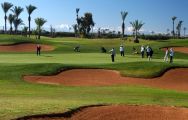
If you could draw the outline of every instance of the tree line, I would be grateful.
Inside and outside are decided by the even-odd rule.
[[[23,33],[26,37],[28,33],[29,38],[31,34],[32,33],[36,35],[37,35],[36,39],[40,39],[40,37],[42,30],[42,26],[48,21],[43,18],[35,18],[35,22],[37,27],[33,30],[31,30],[31,17],[32,13],[38,8],[36,6],[30,5],[26,6],[26,8],[28,16],[28,26],[25,26],[22,19],[21,20],[20,15],[24,10],[25,9],[19,6],[14,6],[12,3],[6,2],[3,3],[1,3],[2,10],[3,10],[5,15],[4,16],[5,25],[4,26],[4,33],[15,34],[19,33],[18,32],[18,27],[22,25],[24,25],[23,29],[22,30],[22,35]],[[82,15],[80,18],[79,14],[80,8],[76,8],[76,21],[77,23],[72,26],[74,30],[76,38],[77,37],[89,37],[91,30],[93,30],[94,27],[96,23],[94,22],[92,13],[88,12],[85,13],[83,17]],[[136,20],[131,22],[130,23],[133,29],[134,40],[132,40],[136,43],[139,43],[138,37],[140,29],[142,28],[145,23],[141,22],[143,21]],[[176,32],[175,29],[175,21],[177,18],[178,17],[174,16],[172,17],[173,27],[171,33],[174,39],[176,37],[180,38],[181,36],[181,31],[183,22],[181,19],[178,23],[176,27]],[[125,36],[125,20],[128,14],[129,13],[125,11],[121,11],[121,15],[122,21],[121,30],[122,28],[121,37],[122,39],[126,39]],[[52,37],[56,36],[55,35],[55,27],[54,29],[51,25],[50,31]],[[10,25],[10,29],[8,31],[7,28],[7,19]],[[184,32],[184,36],[187,29],[186,27],[183,28]],[[101,32],[100,28],[98,29],[99,37]],[[10,11],[11,11],[8,16],[7,17],[7,13]],[[14,27],[14,32],[13,29],[13,25]],[[120,32],[117,33],[120,34]]]
[[[173,28],[172,32],[171,32],[173,36],[173,38],[177,38],[175,37],[180,38],[181,37],[181,33],[183,21],[181,20],[180,19],[176,27],[176,32],[175,29],[175,22],[177,18],[178,17],[174,16],[172,18]],[[186,27],[183,28],[184,34],[185,37],[187,35],[185,35],[187,28]]]
[[[22,22],[24,21],[20,18],[20,15],[24,10],[25,9],[19,6],[14,6],[12,3],[6,2],[2,3],[1,2],[1,6],[4,13],[4,19],[5,23],[4,28],[4,33],[14,34],[18,34],[18,27],[22,25],[26,25]],[[23,31],[22,29],[23,35],[24,33],[27,37],[27,33],[28,34],[30,38],[31,32],[31,15],[37,8],[37,7],[32,5],[28,5],[27,7],[26,5],[26,9],[28,14],[28,26],[24,26]],[[42,18],[38,17],[40,18],[35,18],[35,22],[37,26],[35,31],[34,29],[33,31],[37,34],[38,34],[38,37],[36,38],[40,39],[41,31],[42,31],[41,27],[47,22],[44,18]],[[7,19],[10,25],[10,29],[8,31],[7,28]],[[7,17],[7,13],[10,11],[11,12]],[[14,27],[14,32],[13,29],[13,25]]]
[[[80,8],[76,8],[76,18],[77,24],[74,24],[73,27],[75,34],[76,37],[80,37],[81,35],[81,37],[86,36],[86,38],[89,34],[89,33],[93,28],[95,24],[93,20],[92,13],[85,13],[83,17],[79,17],[79,14]],[[134,21],[129,23],[132,25],[134,35],[135,35],[134,41],[135,43],[139,43],[138,36],[139,31],[142,27],[145,24],[141,21],[137,20]],[[127,17],[128,13],[128,12],[123,11],[121,12],[122,22],[123,20],[122,25],[122,39],[124,39],[125,35],[125,18]],[[98,33],[100,34],[100,29],[99,27]]]
[[[76,37],[88,36],[89,32],[90,32],[91,28],[93,28],[95,24],[93,21],[92,17],[92,13],[86,13],[85,12],[84,17],[79,17],[79,13],[80,9],[78,8],[76,8],[76,17],[77,24],[74,24],[73,27],[75,34]],[[136,20],[129,23],[131,24],[134,37],[134,40],[132,40],[136,43],[139,43],[138,37],[140,34],[139,32],[144,25],[145,23],[141,22],[143,21]],[[173,37],[174,38],[181,38],[181,33],[183,21],[181,19],[178,23],[176,27],[176,32],[175,29],[175,20],[178,18],[174,16],[172,18],[173,24],[173,28],[171,34]],[[122,22],[121,29],[122,29],[121,36],[122,39],[126,39],[125,36],[125,20],[128,14],[129,13],[125,11],[121,11]],[[167,36],[159,35],[160,36],[154,35],[154,37],[150,35],[148,38],[152,38],[157,39],[162,37],[164,39],[168,39],[171,37]],[[187,28],[185,27],[183,28],[184,34],[184,36],[186,36],[186,32]],[[99,27],[98,32],[98,36],[99,38],[101,34],[101,30]],[[170,31],[168,28],[168,32]],[[114,31],[111,32],[114,33]],[[117,33],[120,34],[120,32]]]

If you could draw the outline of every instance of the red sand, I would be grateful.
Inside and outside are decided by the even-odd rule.
[[[24,44],[10,45],[1,45],[0,48],[0,52],[32,52],[36,51],[36,48],[37,44],[29,43],[22,43]],[[54,47],[53,47],[49,45],[41,45],[41,51],[50,51],[54,50]]]
[[[60,84],[68,86],[103,86],[120,85],[124,84],[125,85],[141,85],[158,88],[167,89],[177,90],[184,91],[188,91],[188,69],[186,68],[180,68],[178,69],[174,69],[170,70],[160,77],[150,79],[136,78],[127,77],[123,77],[118,73],[120,72],[110,70],[92,69],[78,69],[65,71],[57,75],[53,76],[24,76],[24,80],[31,82],[33,82],[45,84],[54,84],[58,85]]]
[[[25,76],[24,79],[30,82],[34,82],[48,84],[61,84],[69,86],[98,86],[121,85],[123,84],[128,85],[142,85],[155,87],[159,88],[179,90],[188,91],[188,68],[182,68],[180,69],[173,69],[167,72],[162,76],[157,78],[149,79],[134,78],[126,77],[121,77],[119,72],[110,70],[92,69],[81,69],[71,70],[65,71],[57,75],[53,76]],[[113,105],[111,106],[89,107],[77,110],[76,112],[72,113],[70,117],[66,117],[66,113],[59,116],[53,115],[46,115],[37,117],[30,117],[22,120],[188,120],[188,109],[184,108],[169,107],[153,106],[140,106],[118,105]]]
[[[173,48],[174,51],[188,54],[188,47],[170,47],[168,48]],[[166,49],[167,48],[163,48],[161,49],[165,51]]]
[[[69,118],[65,117],[51,117],[53,118],[45,117],[45,116],[41,118],[25,119],[26,120],[188,120],[188,109],[184,108],[167,107],[153,106],[133,106],[117,105],[113,105],[115,106],[110,106],[92,107],[84,108],[77,112],[72,114],[73,115]]]

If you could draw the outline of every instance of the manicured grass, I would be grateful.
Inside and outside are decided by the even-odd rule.
[[[188,46],[187,40],[150,41],[143,40],[138,45],[128,41],[123,41],[119,39],[92,39],[70,38],[55,38],[55,39],[44,37],[39,41],[18,36],[0,35],[0,44],[13,44],[23,42],[29,42],[47,44],[57,47],[54,51],[42,53],[42,56],[38,57],[33,53],[15,53],[11,52],[5,53],[0,52],[0,119],[5,120],[33,114],[52,113],[61,113],[70,109],[85,105],[98,104],[149,104],[169,106],[179,106],[188,107],[188,92],[178,92],[171,90],[163,90],[154,88],[150,88],[142,86],[127,86],[125,85],[105,87],[66,87],[62,85],[58,86],[52,85],[45,85],[28,83],[22,80],[22,75],[52,75],[63,69],[84,68],[96,68],[111,69],[120,71],[122,75],[136,77],[153,77],[161,75],[165,71],[170,68],[177,67],[188,67],[188,55],[180,53],[175,53],[175,63],[171,64],[163,62],[164,52],[158,49],[167,46]],[[151,45],[154,50],[154,59],[150,62],[145,58],[141,60],[140,55],[132,55],[132,47],[135,46],[139,51],[139,47],[142,45]],[[104,54],[100,53],[100,47],[105,46],[108,50],[115,46],[117,53],[116,63],[111,63],[110,54]],[[118,53],[120,43],[126,45],[126,55],[123,59]],[[79,44],[81,47],[81,53],[73,53],[73,47]]]
[[[163,59],[153,59],[151,62],[147,61],[147,58],[143,59],[138,56],[131,55],[127,55],[124,57],[117,56],[116,60],[117,62],[112,64],[111,61],[110,55],[106,54],[92,53],[80,53],[76,54],[45,54],[39,57],[34,54],[16,54],[14,55],[10,54],[0,55],[0,58],[4,58],[5,59],[0,59],[0,63],[8,63],[6,64],[15,63],[23,64],[50,63],[59,63],[63,64],[67,66],[79,68],[81,67],[92,68],[100,68],[113,69],[121,71],[123,75],[138,77],[148,77],[159,76],[159,73],[163,72],[167,69],[171,67],[186,66],[188,66],[188,60],[180,59],[175,59],[175,60],[174,64],[165,63],[164,64]]]

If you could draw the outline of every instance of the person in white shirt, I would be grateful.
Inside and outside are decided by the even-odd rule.
[[[144,55],[145,49],[143,45],[141,47],[141,53],[143,59],[144,57]]]
[[[120,47],[120,52],[121,56],[125,57],[124,56],[124,48],[122,44]]]
[[[164,62],[168,62],[168,57],[169,51],[167,46],[165,53],[164,60]]]
[[[173,63],[174,52],[172,48],[170,50],[170,63]]]
[[[108,52],[111,52],[111,56],[112,62],[115,62],[115,57],[116,53],[114,48],[111,48],[113,49]]]

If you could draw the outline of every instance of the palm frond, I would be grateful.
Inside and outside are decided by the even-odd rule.
[[[132,22],[129,23],[132,25],[133,29],[133,31],[138,31],[142,28],[145,23],[141,22],[143,21],[136,20]]]
[[[5,2],[1,4],[1,6],[5,14],[7,13],[9,9],[13,6],[13,4],[8,2]]]
[[[27,12],[30,16],[31,15],[33,11],[37,9],[38,8],[32,5],[28,5],[30,6],[26,6]]]
[[[122,11],[121,12],[122,20],[125,21],[125,19],[128,14],[128,12]]]
[[[20,14],[24,11],[24,8],[23,8],[19,6],[16,6],[12,9],[11,10],[17,18],[18,18]]]

